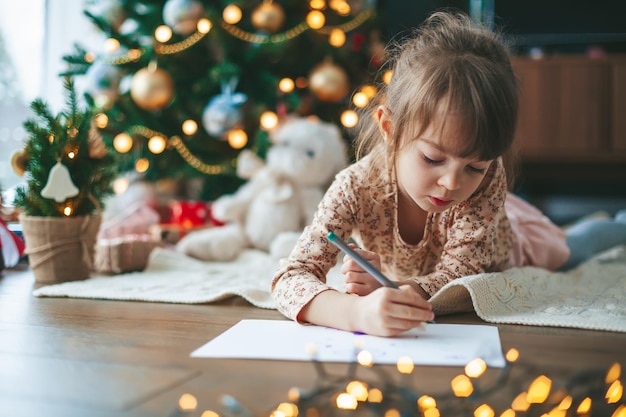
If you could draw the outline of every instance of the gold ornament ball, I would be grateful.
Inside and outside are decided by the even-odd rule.
[[[254,27],[259,30],[270,33],[277,33],[282,27],[285,20],[285,13],[281,6],[270,1],[264,1],[252,12],[251,20]]]
[[[171,77],[167,71],[158,68],[156,69],[144,68],[137,71],[132,79],[130,93],[131,97],[137,106],[148,111],[155,111],[160,110],[168,106],[174,97],[174,83]]]
[[[23,149],[17,151],[12,154],[11,159],[11,165],[15,173],[20,177],[24,175],[26,170],[26,164],[28,159],[26,154]]]
[[[323,62],[314,68],[311,72],[309,78],[309,87],[313,94],[322,101],[333,102],[339,101],[347,95],[350,85],[347,73],[340,67],[331,62]]]

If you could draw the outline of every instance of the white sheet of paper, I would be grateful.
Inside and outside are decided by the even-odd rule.
[[[497,326],[481,325],[439,324],[427,324],[424,330],[414,329],[397,337],[389,338],[358,334],[319,326],[307,326],[286,320],[243,320],[191,353],[191,357],[204,358],[239,358],[308,361],[312,359],[310,345],[314,345],[317,359],[326,362],[354,362],[357,351],[365,350],[371,353],[375,364],[396,364],[399,358],[409,356],[415,365],[463,366],[473,359],[480,357],[491,367],[503,367],[505,362],[502,352]]]

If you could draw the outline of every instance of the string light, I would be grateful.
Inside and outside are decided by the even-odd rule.
[[[295,85],[294,81],[290,78],[285,77],[287,78],[282,78],[279,82],[278,87],[281,92],[285,93],[289,93],[293,91]]]
[[[104,48],[105,52],[109,53],[113,53],[120,49],[120,43],[117,39],[113,38],[109,38],[105,41],[104,46]]]
[[[277,114],[271,111],[265,111],[260,117],[260,123],[261,127],[265,130],[270,130],[274,128],[278,125],[278,118]]]
[[[178,402],[179,408],[183,411],[192,411],[196,409],[198,404],[196,397],[191,394],[185,393],[180,397]]]
[[[325,0],[310,0],[309,5],[310,9],[315,10],[322,10],[325,8],[326,4]]]
[[[320,29],[325,25],[326,19],[324,15],[321,11],[317,10],[311,10],[306,17],[306,23],[310,28],[315,30]]]
[[[103,129],[107,127],[109,121],[108,116],[104,113],[98,113],[94,118],[94,122],[97,128]]]
[[[165,25],[159,25],[155,30],[154,36],[157,41],[163,43],[167,42],[172,38],[173,34],[172,30],[169,26]]]
[[[113,140],[113,146],[115,150],[119,153],[126,153],[130,151],[133,145],[133,139],[128,133],[122,132],[115,136]]]
[[[359,118],[357,113],[353,110],[348,109],[341,113],[340,120],[343,126],[347,128],[351,128],[357,125]]]
[[[232,25],[236,24],[240,22],[242,18],[242,10],[238,6],[234,4],[230,4],[224,8],[222,15],[223,20],[227,23]]]
[[[355,93],[352,99],[353,104],[358,108],[364,108],[368,104],[370,99],[369,98],[363,91]]]
[[[129,179],[124,177],[120,177],[115,180],[112,185],[114,193],[119,195],[124,193],[128,188],[130,184]]]
[[[63,214],[68,217],[71,216],[72,212],[72,208],[68,205],[66,206],[65,206],[63,210]]]
[[[338,48],[344,45],[346,40],[346,36],[344,31],[338,28],[333,28],[330,33],[329,36],[329,44],[334,47]]]
[[[159,154],[163,152],[165,150],[166,146],[166,139],[159,135],[151,137],[148,141],[148,149],[154,154]]]
[[[205,18],[199,19],[197,25],[197,31],[202,34],[207,34],[212,28],[212,23],[209,19]]]
[[[189,119],[184,121],[182,125],[182,132],[189,136],[193,135],[197,132],[198,128],[198,125],[196,121]]]
[[[142,173],[146,172],[149,168],[150,164],[147,158],[139,158],[135,163],[135,169],[138,173]]]
[[[234,149],[241,149],[246,145],[248,141],[248,137],[245,131],[242,129],[236,128],[238,129],[233,129],[228,132],[227,136],[227,140],[230,146]]]
[[[389,70],[385,71],[382,77],[383,82],[387,84],[389,84],[391,80],[392,74],[393,74],[392,70]]]

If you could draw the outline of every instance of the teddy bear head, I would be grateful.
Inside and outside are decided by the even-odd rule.
[[[266,166],[279,174],[287,176],[296,184],[304,187],[326,185],[332,180],[335,174],[347,165],[346,146],[339,129],[336,125],[315,119],[303,118],[295,118],[285,121],[271,136],[272,144],[266,156]]]

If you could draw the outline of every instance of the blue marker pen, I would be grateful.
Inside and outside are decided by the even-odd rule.
[[[354,261],[371,275],[383,286],[394,288],[399,288],[398,286],[353,249],[348,244],[335,234],[333,232],[329,232],[327,236],[330,241],[342,251],[354,259]]]

